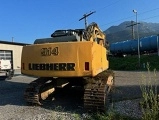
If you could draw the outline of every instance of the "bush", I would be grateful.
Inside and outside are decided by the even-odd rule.
[[[151,76],[149,64],[147,65],[148,71],[147,77],[146,75],[142,75],[142,79],[140,87],[142,92],[142,96],[143,98],[140,104],[141,106],[142,111],[143,115],[142,119],[145,120],[158,120],[159,116],[159,105],[158,96],[157,89],[157,85],[155,84],[157,79],[156,78],[156,72],[154,69],[154,74],[155,75]]]

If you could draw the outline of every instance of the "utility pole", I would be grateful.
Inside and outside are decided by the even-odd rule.
[[[159,33],[157,36],[157,51],[159,57]]]
[[[14,37],[12,37],[12,42],[14,42]]]
[[[125,26],[127,27],[131,27],[132,31],[132,39],[135,39],[134,28],[135,24],[136,25],[141,23],[134,23],[134,21],[131,21],[131,25]]]
[[[135,13],[136,17],[136,25],[137,33],[138,45],[138,57],[139,67],[139,69],[141,64],[140,63],[140,41],[139,36],[138,25],[138,21],[137,16],[138,18],[138,12],[135,10],[132,11]]]
[[[83,18],[85,21],[85,28],[87,28],[87,17],[91,15],[97,11],[93,11],[95,12],[91,12],[88,14],[84,14],[82,18],[78,20],[81,21]]]

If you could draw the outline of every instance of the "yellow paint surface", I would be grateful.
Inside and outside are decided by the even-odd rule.
[[[37,44],[26,46],[23,47],[22,53],[22,57],[21,61],[22,65],[23,66],[21,72],[22,71],[23,74],[41,77],[75,77],[90,76],[94,76],[101,72],[102,71],[108,69],[108,62],[106,56],[106,49],[102,46],[96,43],[97,42],[86,41],[82,41],[80,42],[69,42],[51,43],[41,44]],[[29,70],[29,63],[39,64],[56,63],[75,63],[74,71],[69,71],[57,70],[59,71],[53,70]],[[51,55],[46,56],[42,56],[41,51],[42,53],[42,49],[46,48],[47,49],[52,49],[56,47],[58,47],[58,55],[51,54]],[[89,70],[85,70],[85,62],[89,62]]]

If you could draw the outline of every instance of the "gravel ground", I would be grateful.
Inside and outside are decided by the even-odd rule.
[[[71,118],[72,120],[81,117],[81,119],[83,119],[87,117],[87,116],[83,111],[81,100],[78,98],[74,92],[66,93],[66,91],[61,91],[61,95],[57,96],[54,99],[46,101],[42,107],[36,106],[28,106],[25,102],[23,98],[23,93],[28,83],[29,83],[35,79],[35,78],[24,76],[21,75],[17,72],[15,76],[10,80],[4,80],[4,77],[1,76],[0,81],[0,120],[54,120],[63,119],[68,120]],[[119,71],[115,71],[115,82],[116,86],[114,91],[113,94],[113,98],[114,110],[119,113],[123,115],[139,118],[142,116],[141,112],[139,108],[139,103],[141,96],[140,85],[143,80],[142,76],[147,74],[147,72],[133,72]],[[159,73],[157,73],[156,76],[159,77]],[[148,78],[148,82],[150,80],[147,76],[146,79]],[[152,73],[150,75],[154,76]],[[159,83],[155,83],[158,85]]]
[[[139,105],[140,100],[141,102],[142,94],[141,89],[141,85],[156,85],[158,88],[159,84],[159,79],[158,81],[159,76],[159,72],[139,72],[121,71],[115,71],[115,81],[116,87],[114,91],[113,98],[115,102],[114,103],[114,108],[117,113],[128,116],[136,118],[140,118],[142,117],[142,113],[140,108]],[[158,90],[159,92],[159,87]]]
[[[129,116],[133,118],[138,118],[138,119],[142,117],[142,113],[140,107],[139,108],[139,103],[141,99],[135,99],[131,100],[126,100],[118,102],[115,102],[114,105],[114,110],[118,113],[124,116]]]

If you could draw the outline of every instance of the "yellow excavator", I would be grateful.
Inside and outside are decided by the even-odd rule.
[[[31,103],[41,105],[44,100],[48,98],[48,96],[52,94],[59,88],[63,88],[66,86],[81,86],[81,89],[83,89],[83,101],[85,110],[92,111],[96,110],[98,111],[102,110],[102,111],[106,109],[109,94],[111,90],[114,85],[114,73],[110,70],[108,70],[109,64],[107,57],[108,51],[107,43],[105,38],[105,34],[101,31],[97,24],[93,22],[93,23],[89,24],[86,29],[79,29],[71,30],[73,29],[65,30],[57,30],[52,34],[50,38],[36,39],[32,45],[23,46],[21,64],[22,64],[21,71],[23,75],[35,76],[39,78],[31,82],[27,87],[24,94],[25,99],[27,103]]]

